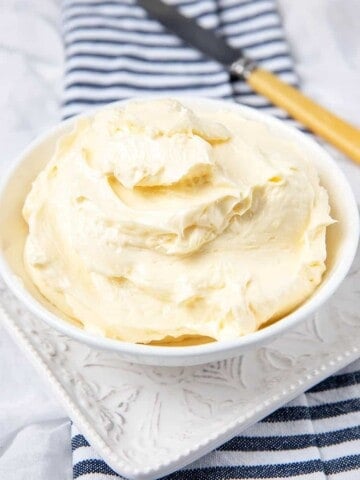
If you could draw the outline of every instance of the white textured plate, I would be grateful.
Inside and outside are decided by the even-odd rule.
[[[360,272],[358,255],[351,272],[335,295],[313,318],[264,347],[230,360],[192,367],[157,367],[136,365],[121,361],[115,353],[95,350],[52,329],[26,311],[4,285],[0,283],[1,318],[18,343],[28,355],[33,364],[43,373],[59,397],[71,418],[95,449],[116,472],[132,479],[156,479],[185,465],[208,452],[324,378],[360,356]]]

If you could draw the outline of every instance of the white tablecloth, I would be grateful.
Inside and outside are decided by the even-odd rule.
[[[18,0],[2,0],[0,6],[0,167],[4,167],[31,139],[45,128],[59,121],[59,104],[61,92],[62,68],[62,47],[60,31],[60,0],[33,0],[29,2]],[[0,479],[12,480],[68,480],[72,478],[69,422],[63,410],[53,398],[50,391],[0,325]],[[304,91],[348,119],[360,125],[360,20],[360,0],[303,0],[299,3],[292,0],[278,0]],[[335,152],[336,158],[348,177],[359,200],[360,196],[360,169]]]

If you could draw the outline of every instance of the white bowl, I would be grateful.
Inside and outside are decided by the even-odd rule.
[[[51,157],[57,139],[71,129],[76,119],[66,121],[44,134],[30,145],[15,161],[0,188],[0,272],[13,293],[27,306],[30,311],[49,325],[65,334],[91,346],[116,352],[125,360],[138,363],[169,366],[180,366],[200,364],[236,356],[247,350],[260,346],[312,315],[334,292],[346,275],[350,267],[356,251],[359,235],[359,219],[357,207],[350,187],[343,174],[325,150],[308,137],[278,120],[252,109],[228,102],[186,97],[180,97],[180,101],[190,106],[198,105],[210,109],[228,109],[248,118],[260,121],[266,124],[275,132],[297,143],[310,155],[320,176],[321,182],[329,194],[332,215],[338,222],[328,228],[327,237],[328,258],[327,269],[322,282],[310,298],[294,311],[275,323],[257,332],[228,341],[222,341],[192,346],[182,346],[174,347],[133,344],[93,335],[69,323],[62,317],[60,312],[43,297],[32,283],[25,271],[22,260],[24,243],[28,227],[22,218],[21,211],[26,196],[35,177]]]

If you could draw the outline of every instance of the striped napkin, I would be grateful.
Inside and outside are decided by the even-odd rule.
[[[196,50],[189,47],[173,34],[169,33],[156,21],[149,18],[143,9],[137,6],[133,0],[64,0],[63,18],[66,61],[65,86],[63,112],[65,118],[95,106],[138,95],[152,95],[158,91],[167,95],[190,94],[206,97],[231,99],[282,117],[287,116],[272,106],[262,97],[252,92],[244,81],[230,83],[228,74],[222,66],[204,56]],[[171,0],[171,4],[176,4],[184,15],[195,17],[201,26],[213,29],[226,38],[231,45],[242,48],[264,67],[280,75],[282,79],[293,85],[297,83],[288,46],[284,38],[280,17],[273,0]]]
[[[228,99],[257,108],[293,123],[285,113],[272,106],[262,97],[256,94],[242,81],[231,82],[224,68],[183,43],[180,39],[169,33],[131,0],[63,0],[63,24],[66,58],[65,86],[63,109],[64,119],[91,108],[120,99],[159,92],[170,95],[185,94]],[[184,469],[165,478],[171,480],[203,480],[292,478],[312,480],[337,479],[360,479],[360,360],[337,375],[331,377],[216,450]],[[235,47],[241,47],[264,67],[274,72],[291,85],[297,85],[297,80],[275,0],[171,0],[184,14],[195,18],[204,27],[214,29]],[[73,477],[85,480],[103,480],[118,477],[94,451],[83,436],[72,426]]]

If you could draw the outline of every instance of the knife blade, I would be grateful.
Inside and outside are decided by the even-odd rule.
[[[255,62],[247,58],[241,50],[233,48],[220,36],[215,34],[212,30],[200,27],[196,21],[179,13],[175,7],[158,0],[137,0],[138,5],[142,7],[170,31],[174,33],[188,44],[196,48],[207,56],[217,61],[225,66],[231,73],[239,75],[246,75],[251,69],[255,68]]]

